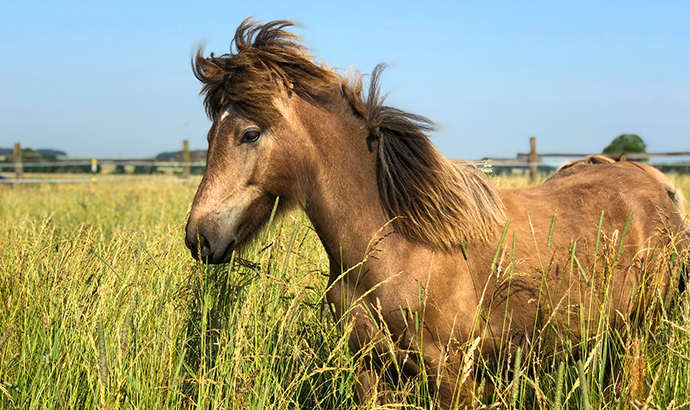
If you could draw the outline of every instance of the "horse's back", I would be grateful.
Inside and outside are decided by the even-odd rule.
[[[600,257],[610,262],[616,273],[611,276],[611,284],[613,305],[611,312],[619,311],[624,315],[632,315],[638,305],[631,302],[632,292],[639,283],[647,280],[645,270],[661,263],[668,247],[676,243],[679,234],[683,235],[684,219],[674,200],[668,195],[667,184],[644,168],[625,161],[595,164],[577,164],[559,172],[540,185],[531,188],[498,190],[505,203],[510,233],[505,239],[507,249],[513,249],[514,260],[532,262],[516,265],[521,271],[521,278],[528,277],[533,266],[538,266],[532,277],[535,285],[525,285],[525,289],[537,290],[544,274],[549,278],[550,293],[560,298],[567,292],[570,303],[587,305],[588,298],[586,292],[582,295],[571,288],[571,282],[582,280],[582,286],[574,289],[590,289],[588,280],[602,280],[605,276],[590,276]],[[653,275],[662,295],[669,298],[671,286],[670,275]],[[573,275],[572,255],[577,256],[577,265],[584,275]],[[520,317],[534,317],[524,304],[519,307],[527,312]],[[611,323],[618,327],[618,316],[611,315]],[[588,274],[590,279],[581,279]]]
[[[595,233],[603,211],[604,216],[602,227],[621,232],[630,223],[629,229],[640,248],[652,237],[657,237],[660,231],[668,232],[673,235],[684,229],[684,213],[681,196],[665,175],[649,166],[633,162],[587,163],[583,161],[561,170],[540,185],[532,188],[501,190],[508,216],[511,220],[528,227],[530,231],[548,231],[552,222],[553,214],[557,214],[557,225],[554,233],[566,241],[592,237]]]

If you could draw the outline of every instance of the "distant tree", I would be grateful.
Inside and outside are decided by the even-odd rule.
[[[177,152],[164,152],[159,154],[154,158],[157,160],[173,160],[176,158]]]
[[[40,158],[40,156],[38,152],[30,148],[22,148],[22,157],[26,160],[30,160]]]
[[[603,151],[604,154],[614,154],[637,153],[646,153],[646,144],[638,135],[632,134],[622,134],[613,140]]]
[[[56,158],[60,156],[65,157],[67,156],[67,153],[63,151],[52,149],[37,149],[38,154],[43,158],[49,157]]]

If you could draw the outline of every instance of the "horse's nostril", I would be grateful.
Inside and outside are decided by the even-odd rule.
[[[200,251],[200,255],[202,259],[205,259],[210,256],[212,252],[210,247],[209,242],[204,236],[200,234],[199,237],[199,246],[198,250]]]
[[[196,249],[194,249],[194,253],[199,255],[200,259],[206,259],[211,253],[211,247],[209,244],[208,240],[200,231],[197,237],[198,241]]]
[[[228,256],[235,247],[235,241],[233,237],[226,238],[227,235],[220,235],[218,225],[213,221],[203,220],[199,222],[194,221],[187,224],[185,242],[190,251],[192,257],[202,262],[214,264],[226,262],[229,258]],[[230,243],[226,245],[228,238]]]
[[[211,255],[211,251],[210,244],[208,240],[202,233],[197,231],[193,234],[187,234],[185,240],[185,244],[189,249],[193,258],[196,259],[204,259]]]

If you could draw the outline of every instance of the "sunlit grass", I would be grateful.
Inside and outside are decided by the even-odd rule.
[[[296,211],[275,222],[272,228],[230,265],[207,267],[192,260],[184,245],[184,222],[197,184],[145,182],[0,186],[0,408],[17,409],[111,409],[200,408],[340,409],[355,406],[354,382],[358,364],[347,348],[347,323],[335,323],[324,300],[328,267],[327,257],[304,215]],[[684,293],[672,307],[663,308],[655,328],[645,323],[633,338],[603,326],[569,357],[544,356],[537,347],[519,354],[498,367],[468,364],[496,387],[490,401],[511,408],[539,409],[572,408],[615,409],[632,407],[633,399],[656,408],[681,409],[690,405],[690,305]],[[423,377],[399,381],[394,398],[408,408],[433,408],[435,399]],[[498,184],[514,187],[529,186],[527,177],[500,177]],[[671,176],[684,193],[690,193],[690,176]]]

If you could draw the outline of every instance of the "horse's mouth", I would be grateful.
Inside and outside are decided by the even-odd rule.
[[[191,243],[187,239],[187,246],[193,258],[202,262],[210,264],[221,264],[230,262],[232,258],[232,255],[237,246],[237,240],[233,239],[222,252],[217,251],[213,252],[208,244],[198,247],[197,244]]]
[[[209,263],[213,264],[217,264],[228,263],[231,261],[233,253],[236,247],[237,242],[236,240],[232,240],[227,247],[222,256],[218,261],[209,261]]]
[[[220,264],[229,263],[232,259],[232,255],[236,248],[237,241],[234,238],[228,245],[223,252],[215,252],[209,255],[202,255],[201,261],[210,264]]]

